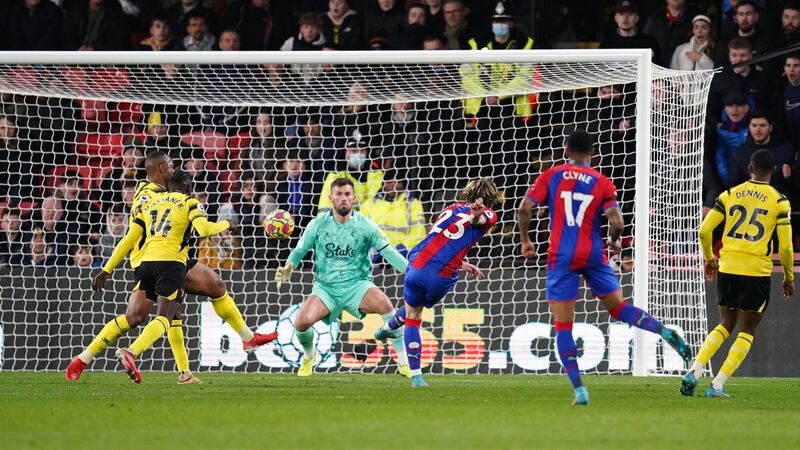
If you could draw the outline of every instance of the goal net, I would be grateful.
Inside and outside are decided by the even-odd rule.
[[[107,321],[124,312],[134,277],[127,263],[115,271],[102,295],[91,292],[90,282],[125,231],[137,183],[144,178],[143,155],[158,148],[194,176],[196,193],[214,219],[236,218],[241,227],[238,237],[193,239],[191,256],[219,273],[253,331],[281,333],[277,342],[246,355],[239,336],[216,315],[208,297],[186,297],[182,312],[192,370],[291,371],[301,357],[291,321],[313,284],[313,262],[309,256],[279,293],[272,278],[311,218],[330,209],[326,187],[334,173],[347,172],[357,181],[357,208],[384,227],[393,245],[409,249],[425,235],[443,207],[457,200],[459,190],[473,177],[490,176],[506,196],[495,208],[500,222],[465,258],[483,269],[486,280],[460,280],[452,294],[423,316],[423,367],[430,372],[560,373],[545,292],[544,256],[548,245],[548,219],[544,210],[535,215],[531,232],[539,257],[525,261],[519,254],[515,223],[517,207],[536,177],[547,168],[565,161],[562,141],[571,130],[586,129],[596,138],[595,166],[616,184],[626,223],[622,253],[609,256],[621,279],[625,296],[682,333],[696,351],[706,332],[706,302],[696,233],[700,220],[703,122],[711,73],[671,71],[639,62],[650,59],[643,51],[540,51],[532,52],[436,52],[113,54],[3,55],[0,66],[0,215],[3,224],[0,252],[0,354],[3,370],[60,370],[91,341]],[[579,366],[589,373],[671,374],[686,367],[677,354],[655,336],[640,334],[610,317],[582,286],[574,333],[579,345]],[[314,325],[319,371],[395,372],[394,350],[371,337],[382,320],[374,314],[359,320],[346,313],[340,320]],[[290,240],[267,239],[261,221],[276,207],[290,211],[298,225]],[[402,276],[381,261],[374,262],[374,281],[398,307],[402,302]],[[175,370],[166,338],[141,358],[143,370]],[[116,370],[113,348],[93,360],[91,370]],[[135,330],[114,345],[126,346],[139,332]]]

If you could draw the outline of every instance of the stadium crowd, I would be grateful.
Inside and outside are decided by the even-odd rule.
[[[98,266],[126,230],[128,212],[138,181],[144,178],[144,155],[155,148],[166,152],[196,179],[195,190],[214,218],[240,221],[240,237],[208,238],[196,244],[196,256],[212,268],[264,267],[287,248],[287,243],[267,241],[260,223],[268,212],[280,207],[292,213],[301,228],[311,217],[331,207],[326,193],[332,179],[344,174],[355,181],[358,207],[386,230],[393,245],[404,251],[424,237],[441,186],[433,180],[448,180],[445,168],[462,167],[464,176],[489,175],[507,189],[506,196],[515,205],[549,156],[536,153],[541,146],[560,147],[547,130],[553,117],[585,123],[598,138],[600,163],[610,171],[624,201],[632,200],[634,105],[635,92],[631,86],[604,86],[582,96],[567,109],[559,100],[539,101],[535,95],[506,97],[479,96],[459,102],[412,102],[399,94],[390,104],[360,105],[367,92],[361,83],[337,84],[340,75],[333,66],[296,65],[260,67],[257,80],[278,87],[295,83],[338,90],[352,100],[352,105],[333,107],[186,107],[3,94],[0,98],[0,263],[19,265],[55,265]],[[512,14],[515,2],[467,0],[241,0],[0,0],[0,48],[18,50],[97,50],[188,51],[426,49],[529,49],[542,47]],[[751,65],[727,68],[800,41],[800,1],[673,0],[636,2],[624,0],[608,3],[608,31],[599,48],[652,48],[656,64],[681,70],[702,70],[724,67],[712,82],[707,109],[703,183],[704,212],[722,190],[746,180],[749,156],[760,147],[770,149],[778,163],[771,184],[789,197],[795,209],[800,203],[800,53],[791,53]],[[456,81],[472,92],[500,88],[521,78],[513,75],[524,68],[496,64],[487,75],[478,69],[432,75],[428,85]],[[132,82],[121,69],[100,67],[92,69],[69,68],[59,75],[65,82],[124,87]],[[185,68],[166,66],[152,76],[178,79]],[[426,161],[435,157],[444,161],[426,168]]]

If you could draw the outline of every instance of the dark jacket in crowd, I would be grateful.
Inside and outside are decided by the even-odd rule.
[[[368,46],[372,38],[384,38],[387,44],[390,49],[399,49],[403,47],[404,43],[404,33],[406,17],[403,7],[402,2],[397,2],[392,10],[386,12],[381,10],[376,1],[366,14],[364,29],[364,35],[365,41]]]
[[[321,16],[321,31],[328,44],[333,46],[340,50],[360,50],[365,48],[364,37],[364,25],[361,16],[352,11],[346,13],[341,26],[336,27],[330,18],[327,14]]]
[[[769,97],[769,83],[767,75],[761,71],[751,68],[746,77],[735,73],[732,69],[725,69],[719,73],[714,77],[710,88],[707,111],[707,121],[715,123],[719,118],[723,108],[723,97],[729,92],[738,90],[746,94],[749,98],[753,100],[755,108],[764,108],[768,107]]]
[[[42,0],[39,4],[29,9],[22,0],[12,9],[6,30],[8,47],[15,50],[56,50],[61,48],[60,35],[62,20],[62,11],[49,0]]]
[[[99,51],[124,50],[130,48],[130,27],[128,19],[116,1],[107,1],[100,12],[95,15],[89,11],[88,2],[77,0],[65,14],[61,35],[63,50],[76,50],[83,46],[89,46]]]
[[[695,14],[695,12],[686,7],[681,15],[672,22],[668,19],[665,9],[658,9],[651,15],[643,29],[643,33],[652,36],[658,44],[660,53],[660,60],[655,62],[665,67],[669,67],[673,53],[678,46],[686,42],[692,34],[692,29],[693,25],[692,20]]]
[[[627,37],[622,36],[614,29],[601,43],[599,48],[604,49],[623,49],[650,48],[653,52],[652,61],[657,63],[662,61],[661,50],[657,41],[653,36],[639,32],[633,36]]]
[[[772,153],[775,165],[775,170],[771,178],[770,184],[782,193],[789,194],[792,187],[800,178],[800,174],[796,165],[796,152],[790,143],[775,138],[775,132],[767,145],[759,145],[753,141],[752,136],[741,146],[735,150],[731,156],[730,167],[730,172],[727,185],[731,187],[742,183],[750,179],[748,167],[752,154],[759,149],[766,148]],[[792,176],[786,178],[783,174],[783,164],[793,166]]]
[[[256,8],[250,5],[248,0],[243,1],[248,4],[232,11],[226,19],[226,26],[235,29],[239,32],[241,44],[241,50],[278,50],[285,41],[296,33],[297,29],[296,21],[292,15],[291,9],[287,6],[287,2],[273,1],[265,8]]]

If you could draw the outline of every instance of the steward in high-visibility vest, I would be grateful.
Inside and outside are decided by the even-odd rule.
[[[397,170],[391,169],[386,171],[383,180],[384,184],[383,189],[372,198],[363,204],[360,211],[363,215],[373,220],[385,233],[389,240],[390,244],[400,250],[409,250],[425,238],[427,233],[423,207],[420,200],[413,197],[406,187],[404,176],[398,176]]]
[[[464,112],[467,117],[477,116],[489,92],[508,91],[532,91],[534,73],[531,67],[518,64],[497,64],[465,64],[461,66],[461,71],[464,93],[469,97],[464,100]],[[489,49],[487,50],[500,49],[505,50],[516,49],[529,50],[533,48],[534,40],[523,32],[520,28],[515,26],[515,19],[507,12],[507,8],[502,1],[497,4],[492,21],[492,39],[487,42],[474,38],[468,40],[469,48],[473,50]],[[534,108],[535,96],[524,95],[498,95],[498,104],[508,104],[513,100],[515,115],[525,120],[531,116]]]

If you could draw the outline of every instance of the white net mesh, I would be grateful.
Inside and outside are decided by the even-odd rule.
[[[105,322],[124,312],[133,275],[129,268],[116,270],[103,296],[90,293],[91,278],[123,233],[137,181],[143,179],[142,156],[153,149],[163,150],[195,176],[197,194],[216,220],[235,216],[241,224],[239,237],[195,240],[191,256],[219,272],[252,329],[281,332],[278,342],[247,357],[238,336],[217,317],[207,298],[188,297],[183,312],[192,369],[291,370],[300,358],[291,320],[312,285],[312,263],[307,259],[288,290],[276,292],[272,276],[309,220],[328,206],[322,188],[333,172],[348,171],[360,182],[361,208],[388,231],[393,245],[413,246],[427,232],[426,227],[473,176],[491,176],[508,198],[496,208],[501,222],[466,258],[484,269],[486,281],[459,281],[452,295],[423,317],[424,363],[428,371],[560,372],[544,291],[544,258],[548,238],[546,214],[534,219],[532,235],[542,259],[525,261],[519,257],[515,235],[515,209],[540,171],[563,161],[563,138],[573,129],[584,128],[596,135],[596,167],[616,183],[627,224],[622,255],[611,255],[629,300],[632,294],[632,270],[649,270],[649,312],[680,330],[697,350],[706,330],[704,289],[695,231],[699,225],[702,125],[710,73],[677,73],[654,67],[651,109],[650,228],[650,268],[635,268],[633,247],[636,143],[636,63],[560,63],[505,65],[363,65],[356,62],[346,65],[138,65],[134,66],[0,65],[1,117],[0,213],[3,217],[2,278],[2,370],[56,370],[90,342]],[[316,324],[319,370],[393,371],[392,350],[371,338],[382,319],[368,315],[362,322],[347,316],[332,325]],[[582,369],[596,373],[628,373],[631,369],[631,328],[608,317],[597,300],[587,298],[578,304],[575,331]],[[260,222],[275,207],[291,211],[299,225],[292,238],[281,242],[266,238]],[[668,374],[684,367],[680,357],[653,337],[647,353],[649,371]],[[374,266],[375,282],[400,306],[402,277],[381,262]],[[142,358],[143,369],[171,370],[175,367],[165,340]],[[108,351],[93,362],[92,369],[115,369]],[[348,160],[348,148],[364,149],[366,161]],[[125,346],[137,330],[117,343]]]

